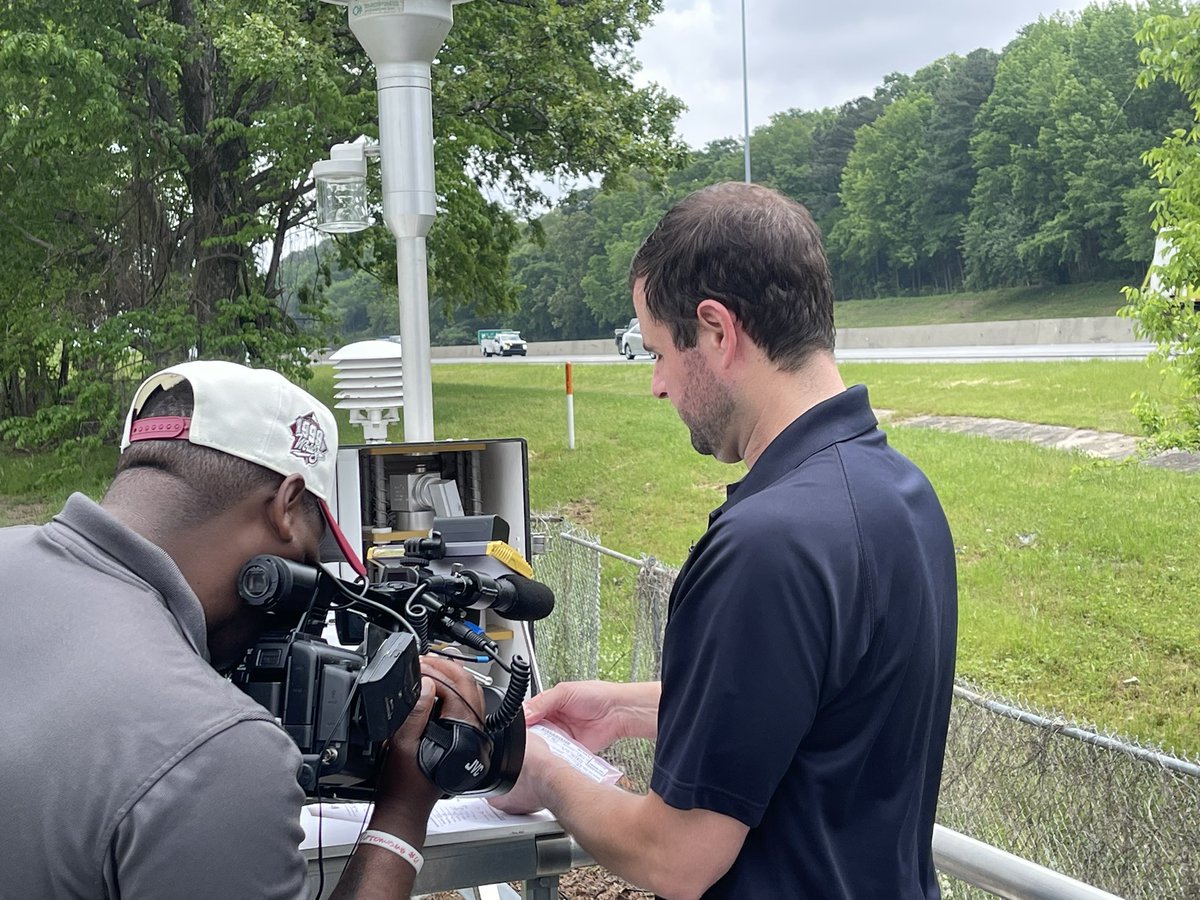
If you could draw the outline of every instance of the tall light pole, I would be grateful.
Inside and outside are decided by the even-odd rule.
[[[744,179],[746,183],[751,183],[750,125],[749,120],[748,79],[745,0],[741,0],[741,21],[743,84],[744,132]]]
[[[431,65],[453,24],[452,7],[468,0],[325,0],[346,7],[350,29],[376,67],[379,118],[379,151],[383,188],[383,216],[397,243],[399,321],[404,385],[404,439],[408,442],[434,440],[426,237],[436,214],[431,83]]]

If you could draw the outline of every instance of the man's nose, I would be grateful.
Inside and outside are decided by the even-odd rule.
[[[652,375],[651,390],[652,395],[658,399],[666,399],[668,395],[664,384],[657,371],[657,363],[654,363],[654,374]]]

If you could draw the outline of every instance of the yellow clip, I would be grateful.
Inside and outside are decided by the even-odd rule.
[[[487,544],[487,554],[502,563],[516,573],[528,578],[533,577],[533,568],[515,548],[503,541],[492,541]]]

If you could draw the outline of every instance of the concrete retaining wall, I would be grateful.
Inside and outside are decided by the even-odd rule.
[[[544,342],[528,342],[527,349],[529,356],[550,356],[591,355],[610,353],[618,356],[614,340],[610,339]],[[444,347],[431,347],[432,358],[459,358],[467,356],[483,356],[480,349],[476,344]]]
[[[1041,319],[917,326],[842,329],[838,331],[837,344],[840,348],[881,348],[971,346],[996,346],[1030,344],[1121,343],[1136,341],[1131,321],[1112,316],[1104,317]],[[617,354],[614,340],[610,338],[580,341],[537,342],[528,344],[529,356],[549,355],[560,356]],[[433,347],[430,352],[434,358],[457,358],[481,354],[476,344],[450,347]]]
[[[1021,320],[918,326],[903,326],[879,328],[842,329],[838,332],[837,345],[842,348],[881,348],[971,346],[996,346],[1034,344],[1120,343],[1136,341],[1132,321],[1111,316],[1098,317]]]

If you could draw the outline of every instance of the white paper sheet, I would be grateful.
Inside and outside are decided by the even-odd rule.
[[[513,815],[496,810],[482,797],[453,797],[441,800],[436,804],[429,820],[428,835],[429,839],[446,835],[482,836],[485,832],[508,833],[532,826],[555,822],[554,817],[545,810],[526,815]],[[365,802],[324,802],[303,806],[300,820],[306,834],[300,849],[341,846],[355,843],[369,820],[373,804]],[[553,726],[541,722],[529,729],[544,739],[551,751],[597,783],[613,784],[620,778],[622,773]]]
[[[428,836],[480,833],[495,830],[512,830],[521,826],[555,822],[553,816],[545,810],[527,815],[511,815],[495,809],[482,797],[453,797],[441,800],[436,804],[429,820]],[[306,834],[300,849],[316,848],[319,842],[326,847],[354,844],[369,820],[373,804],[367,803],[326,802],[303,806],[301,813],[301,822]]]

